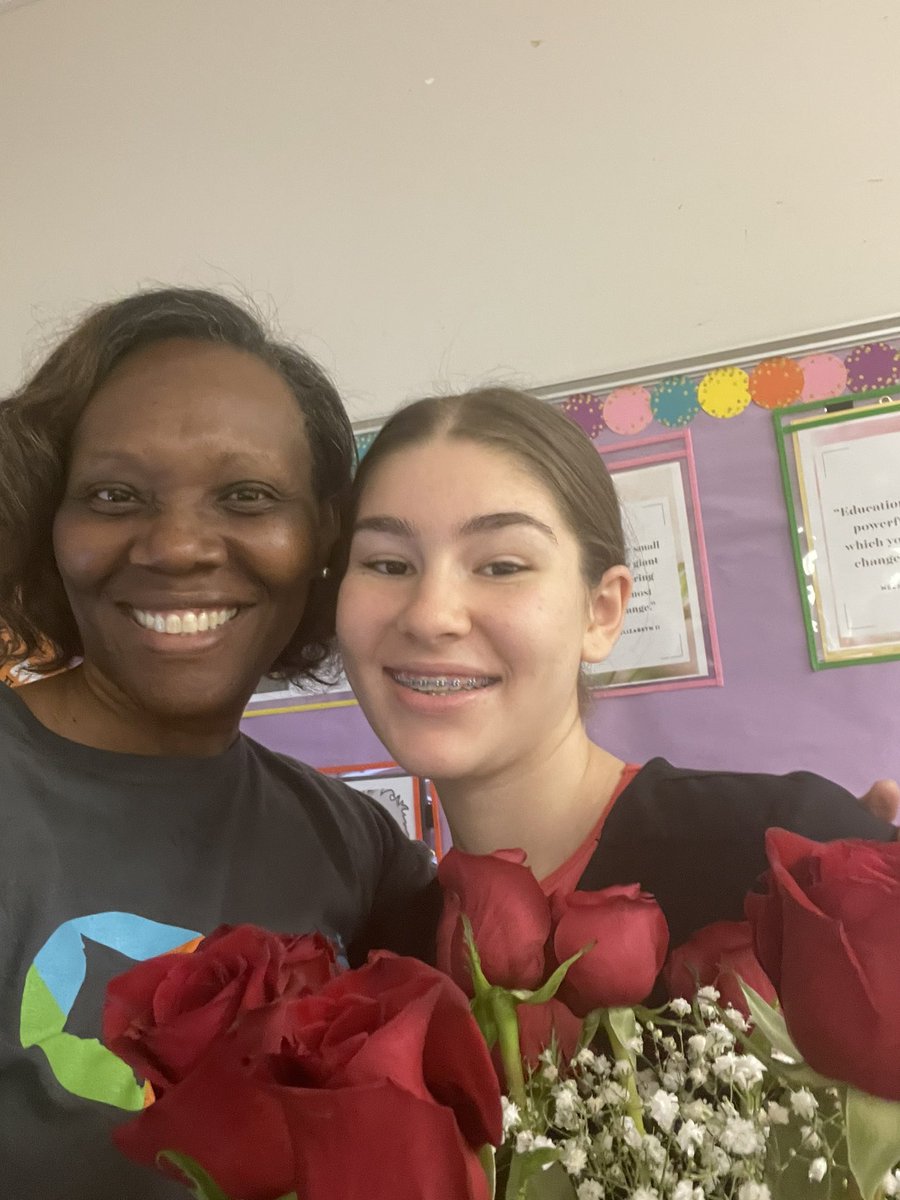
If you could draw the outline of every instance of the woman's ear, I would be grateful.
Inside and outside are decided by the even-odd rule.
[[[585,633],[581,657],[583,662],[594,663],[602,662],[611,652],[620,634],[624,620],[626,608],[632,591],[632,579],[629,569],[623,565],[616,565],[606,571],[598,584],[588,591],[588,623]]]

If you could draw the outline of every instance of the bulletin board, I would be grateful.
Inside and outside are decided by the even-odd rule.
[[[795,530],[781,475],[773,414],[788,414],[809,403],[825,414],[840,411],[866,391],[900,400],[900,319],[691,360],[662,364],[630,373],[583,379],[535,391],[585,429],[600,453],[614,458],[626,440],[636,445],[680,431],[689,433],[704,539],[711,612],[715,625],[719,675],[704,687],[620,690],[593,705],[587,727],[594,740],[627,761],[640,762],[659,754],[680,766],[782,772],[798,769],[817,771],[860,793],[877,777],[900,777],[900,662],[882,657],[844,664],[840,670],[813,670],[807,640],[807,626],[794,558]],[[389,760],[351,696],[327,693],[252,704],[243,728],[261,741],[322,768]],[[363,452],[376,429],[358,429],[358,444]]]

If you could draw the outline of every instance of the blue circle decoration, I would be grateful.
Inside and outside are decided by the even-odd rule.
[[[691,422],[700,410],[696,384],[685,376],[671,376],[653,386],[650,393],[650,405],[654,418],[659,424],[671,428],[678,428]]]

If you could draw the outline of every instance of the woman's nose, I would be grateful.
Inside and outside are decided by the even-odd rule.
[[[464,584],[456,578],[453,572],[434,572],[422,572],[412,578],[405,593],[403,604],[398,615],[397,625],[400,632],[422,641],[461,636],[468,632],[471,627],[469,600]]]
[[[191,505],[158,507],[143,517],[139,531],[132,541],[130,555],[131,564],[153,570],[177,574],[220,565],[226,560],[227,552],[223,537],[209,516]]]

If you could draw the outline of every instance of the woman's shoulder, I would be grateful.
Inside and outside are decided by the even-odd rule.
[[[648,761],[626,789],[616,807],[619,825],[644,825],[647,837],[695,837],[701,828],[705,840],[716,837],[728,840],[744,837],[749,831],[781,826],[821,841],[844,837],[884,837],[889,827],[863,810],[849,791],[828,778],[804,769],[782,774],[677,767],[659,756]]]

